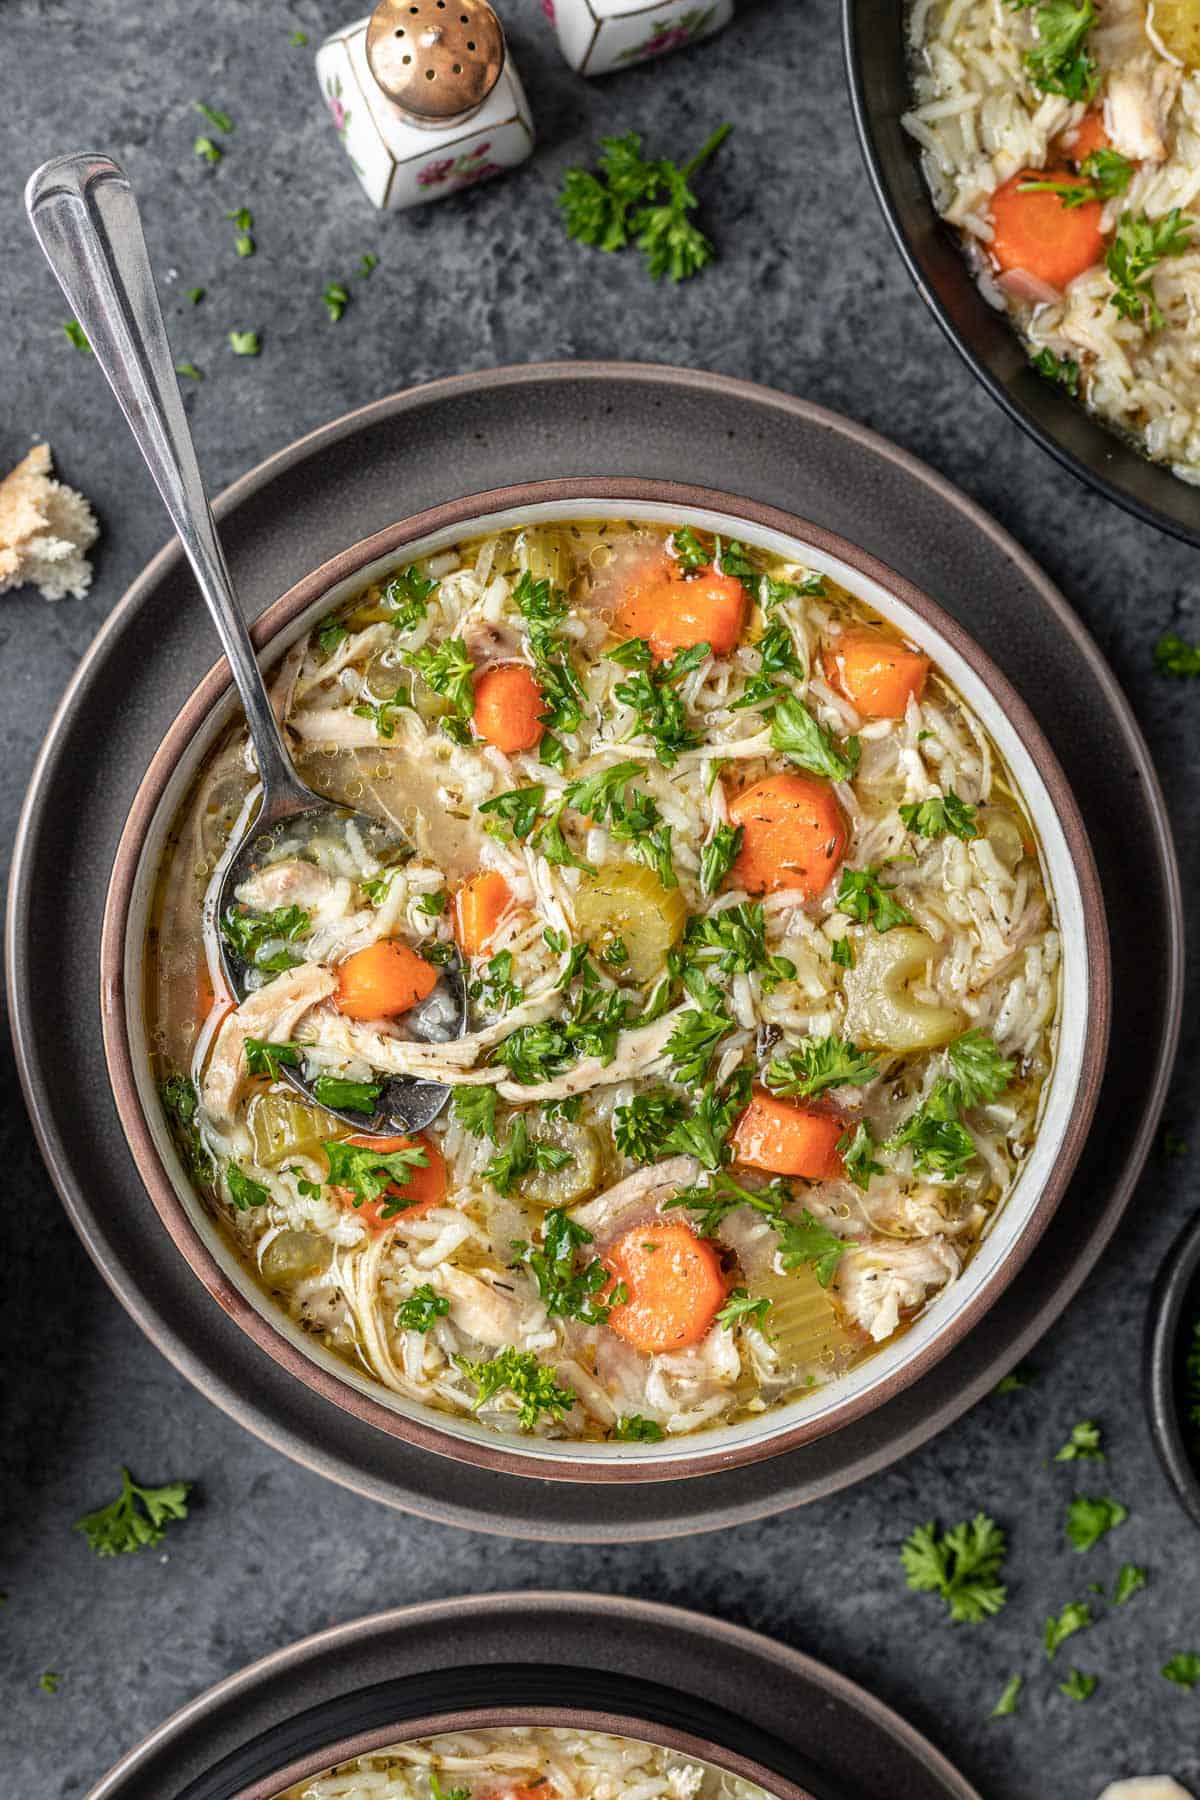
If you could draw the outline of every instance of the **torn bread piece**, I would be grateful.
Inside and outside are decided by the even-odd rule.
[[[100,533],[91,505],[80,493],[55,480],[49,445],[37,444],[0,484],[0,594],[29,583],[36,586],[44,599],[82,598],[90,585],[93,574],[85,553]]]

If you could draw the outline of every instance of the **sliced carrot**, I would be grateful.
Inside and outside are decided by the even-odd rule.
[[[391,1183],[375,1201],[364,1201],[356,1208],[352,1189],[334,1188],[345,1208],[359,1218],[371,1234],[377,1234],[410,1220],[421,1217],[444,1199],[447,1189],[447,1171],[444,1158],[435,1141],[423,1133],[415,1136],[404,1135],[389,1137],[353,1136],[345,1140],[348,1144],[386,1154],[406,1149],[420,1149],[426,1154],[427,1164],[413,1169],[405,1181]],[[382,1217],[384,1209],[398,1198],[405,1201],[404,1209],[387,1218]]]
[[[620,639],[646,638],[655,659],[660,662],[693,645],[708,641],[715,656],[726,656],[736,647],[746,623],[749,596],[741,581],[707,566],[685,575],[674,561],[664,556],[643,564],[625,588],[612,620],[612,629]]]
[[[392,1017],[405,1012],[428,996],[438,980],[438,971],[403,942],[393,939],[378,941],[355,953],[339,966],[336,1003],[343,1015],[360,1021]]]
[[[1085,179],[1069,170],[1026,170],[1017,173],[992,194],[991,215],[994,233],[990,252],[1002,271],[1022,270],[1059,291],[1103,258],[1105,243],[1102,227],[1103,203],[1094,199],[1069,209],[1058,195],[1044,189],[1021,191],[1025,183],[1047,181],[1074,186],[1087,186]]]
[[[843,1169],[836,1145],[844,1130],[843,1122],[832,1114],[813,1107],[778,1098],[757,1088],[736,1123],[731,1137],[737,1161],[764,1172],[816,1181],[835,1178]]]
[[[203,1023],[215,1005],[215,993],[207,962],[202,960],[198,965],[196,972],[195,1016],[197,1023]]]
[[[815,899],[826,889],[846,851],[848,830],[830,783],[817,777],[791,772],[768,777],[743,791],[727,804],[729,820],[744,831],[741,847],[730,871],[729,883],[755,894],[783,889],[799,889],[807,899]]]
[[[1102,109],[1097,108],[1087,113],[1073,131],[1063,135],[1058,141],[1058,150],[1077,167],[1083,163],[1087,157],[1101,150],[1112,148],[1111,140],[1104,124]]]
[[[707,1333],[728,1292],[718,1254],[712,1243],[698,1237],[684,1222],[662,1220],[630,1228],[609,1247],[602,1260],[614,1279],[602,1293],[609,1294],[618,1282],[623,1283],[628,1297],[609,1312],[611,1330],[638,1350],[650,1354],[682,1349],[698,1343]]]
[[[455,895],[454,908],[454,930],[459,946],[465,956],[476,957],[484,952],[495,936],[503,920],[513,905],[513,895],[503,876],[496,870],[481,870],[464,882]]]
[[[823,651],[822,660],[827,680],[867,718],[903,718],[910,695],[920,700],[930,667],[930,659],[880,632],[864,628],[844,632]]]
[[[508,754],[533,749],[539,744],[545,728],[539,716],[546,708],[543,693],[531,670],[524,663],[504,663],[489,668],[475,680],[473,724],[477,736]]]

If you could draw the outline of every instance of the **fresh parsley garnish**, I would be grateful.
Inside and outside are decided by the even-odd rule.
[[[82,326],[73,318],[64,323],[63,330],[71,345],[78,351],[88,354],[92,354],[92,348]]]
[[[1041,92],[1059,94],[1074,102],[1091,101],[1100,82],[1098,65],[1086,47],[1088,34],[1097,17],[1093,0],[1046,0],[1034,11],[1035,46],[1025,54],[1024,61],[1034,84]]]
[[[517,1112],[511,1119],[504,1142],[484,1170],[484,1177],[504,1196],[509,1196],[519,1181],[533,1172],[550,1172],[565,1167],[571,1160],[571,1154],[562,1148],[530,1138],[524,1113]]]
[[[678,684],[712,654],[707,641],[693,645],[655,666],[646,639],[630,639],[607,653],[610,658],[633,672],[613,689],[615,698],[632,709],[636,717],[628,737],[648,736],[653,742],[663,765],[673,767],[681,752],[697,747],[701,738],[688,722],[686,707],[678,691]]]
[[[1068,1505],[1065,1530],[1068,1540],[1077,1552],[1086,1552],[1111,1530],[1123,1523],[1129,1516],[1128,1509],[1122,1504],[1108,1496],[1078,1496]]]
[[[348,629],[335,614],[330,614],[321,620],[315,629],[315,641],[322,656],[329,657],[349,636]]]
[[[1200,1655],[1192,1652],[1183,1652],[1175,1655],[1161,1668],[1161,1674],[1172,1683],[1190,1690],[1200,1684]]]
[[[350,292],[342,282],[329,282],[322,291],[322,299],[331,322],[339,322],[351,300]]]
[[[611,1275],[603,1263],[594,1258],[577,1268],[577,1251],[594,1241],[591,1233],[571,1219],[564,1209],[549,1209],[543,1220],[540,1247],[516,1240],[511,1244],[518,1261],[530,1270],[549,1317],[571,1317],[586,1325],[605,1324],[613,1307],[629,1297],[623,1283],[611,1287]],[[601,1291],[610,1286],[610,1292],[601,1299]]]
[[[794,1198],[789,1187],[779,1180],[759,1190],[746,1189],[724,1169],[710,1175],[705,1183],[683,1188],[663,1204],[665,1209],[684,1206],[696,1214],[695,1226],[701,1236],[713,1237],[726,1215],[744,1205],[762,1214],[780,1239],[777,1252],[780,1266],[787,1272],[803,1264],[813,1269],[820,1286],[829,1287],[848,1244],[820,1222],[807,1208],[803,1208],[797,1221],[784,1211]]]
[[[852,1131],[847,1131],[838,1141],[836,1148],[841,1157],[846,1177],[863,1190],[868,1189],[871,1175],[884,1173],[884,1165],[873,1159],[876,1145],[868,1126],[860,1121]]]
[[[980,1029],[973,1028],[953,1041],[947,1048],[946,1058],[958,1090],[959,1102],[964,1109],[995,1102],[1010,1084],[1015,1068],[1015,1064],[1001,1055],[994,1041]]]
[[[1048,347],[1044,347],[1031,357],[1032,366],[1044,378],[1061,386],[1074,398],[1079,397],[1081,365],[1073,358],[1058,355]]]
[[[1192,238],[1192,221],[1184,216],[1177,206],[1153,221],[1144,214],[1122,213],[1115,235],[1106,255],[1106,267],[1114,286],[1110,301],[1122,318],[1143,324],[1150,332],[1160,329],[1164,321],[1153,290],[1153,270],[1164,257],[1180,254],[1191,246]]]
[[[977,1623],[998,1613],[1006,1602],[1007,1590],[1001,1578],[1007,1549],[1004,1531],[987,1515],[979,1512],[972,1521],[963,1521],[939,1537],[934,1521],[917,1528],[903,1544],[900,1554],[908,1586],[915,1591],[939,1593],[955,1623]]]
[[[663,1143],[675,1125],[685,1116],[685,1104],[683,1098],[666,1089],[658,1089],[636,1094],[626,1103],[615,1108],[613,1116],[613,1137],[617,1148],[623,1155],[643,1164],[653,1163],[661,1157]]]
[[[1115,1606],[1125,1605],[1133,1595],[1146,1586],[1147,1575],[1145,1568],[1131,1563],[1124,1563],[1121,1568],[1116,1579],[1112,1599]]]
[[[1180,679],[1189,679],[1200,676],[1200,645],[1190,645],[1176,633],[1168,633],[1159,640],[1154,651],[1154,663],[1159,672]]]
[[[204,379],[203,373],[193,362],[185,361],[175,364],[175,373],[188,379],[199,381]]]
[[[456,1085],[452,1091],[452,1109],[454,1118],[474,1137],[487,1137],[496,1143],[498,1134],[496,1118],[499,1096],[495,1087],[487,1086]]]
[[[1034,1384],[1037,1379],[1037,1371],[1028,1365],[1020,1364],[1004,1375],[992,1391],[996,1395],[1025,1390]]]
[[[723,992],[694,966],[684,970],[684,983],[695,1004],[680,1013],[667,1043],[666,1050],[675,1079],[686,1087],[703,1081],[719,1043],[736,1025],[727,1009]]]
[[[252,330],[234,330],[229,332],[229,342],[235,356],[257,357],[261,351],[261,342],[259,332]]]
[[[770,1297],[752,1298],[744,1288],[735,1288],[730,1293],[727,1302],[716,1314],[717,1323],[730,1330],[737,1324],[751,1322],[762,1327],[772,1304]]]
[[[776,704],[771,716],[771,741],[774,749],[805,770],[835,781],[850,779],[857,769],[861,753],[860,740],[852,735],[839,749],[829,731],[821,725],[798,698],[788,694]]]
[[[244,1042],[248,1070],[251,1075],[266,1076],[273,1080],[278,1079],[280,1065],[297,1066],[301,1060],[301,1052],[298,1046],[288,1043],[273,1043],[248,1036]]]
[[[1086,1674],[1073,1667],[1066,1680],[1059,1684],[1059,1691],[1065,1696],[1075,1702],[1083,1702],[1090,1698],[1098,1685],[1099,1677]]]
[[[883,934],[899,925],[912,925],[912,915],[893,897],[895,889],[881,884],[877,867],[869,866],[862,869],[843,867],[835,903],[839,911],[859,923],[872,925]]]
[[[232,1205],[240,1212],[267,1205],[271,1196],[267,1187],[245,1174],[235,1162],[229,1161],[225,1168],[225,1177]]]
[[[319,1104],[330,1109],[357,1112],[367,1115],[375,1112],[382,1086],[380,1082],[355,1081],[323,1073],[312,1081],[312,1092]]]
[[[699,875],[701,890],[707,895],[715,894],[732,867],[740,851],[744,834],[743,827],[722,823],[717,826],[711,838],[701,851]]]
[[[665,1435],[663,1429],[658,1423],[639,1414],[619,1416],[612,1430],[612,1437],[618,1441],[656,1443],[661,1442]]]
[[[976,1154],[974,1142],[961,1120],[962,1113],[974,1106],[994,1102],[1007,1087],[1015,1066],[1001,1056],[994,1042],[981,1030],[973,1029],[959,1037],[945,1051],[949,1074],[936,1077],[924,1101],[914,1110],[887,1142],[886,1149],[911,1148],[915,1173],[938,1175],[949,1181],[959,1177]]]
[[[234,124],[230,115],[203,102],[197,101],[193,103],[194,109],[201,113],[208,123],[218,130],[227,135],[233,132]]]
[[[803,681],[806,671],[796,653],[791,633],[783,623],[777,622],[770,625],[755,647],[760,655],[759,672],[748,681],[740,698],[731,704],[730,711],[773,704],[785,697],[785,691],[777,683],[777,676],[788,675]]]
[[[395,1315],[395,1325],[397,1329],[410,1330],[426,1333],[432,1328],[438,1318],[446,1316],[451,1308],[449,1299],[438,1294],[429,1283],[423,1283],[414,1290],[413,1294],[400,1304]]]
[[[1093,1622],[1090,1605],[1085,1601],[1074,1601],[1066,1604],[1058,1615],[1052,1615],[1046,1619],[1043,1634],[1043,1643],[1047,1658],[1052,1660],[1063,1642],[1078,1631],[1090,1627]]]
[[[698,968],[715,969],[726,975],[755,973],[760,976],[764,992],[769,993],[782,980],[790,979],[795,973],[795,965],[786,957],[768,952],[765,940],[765,913],[762,903],[747,901],[727,908],[690,918],[685,932],[683,955],[688,963]]]
[[[386,1203],[380,1210],[381,1219],[386,1220],[401,1214],[411,1202],[401,1193],[389,1194],[388,1189],[394,1184],[402,1186],[408,1182],[415,1170],[428,1166],[429,1158],[425,1150],[417,1146],[386,1152],[337,1140],[327,1140],[322,1146],[328,1159],[330,1184],[349,1188],[355,1208],[386,1196]]]
[[[223,152],[221,148],[212,138],[205,135],[198,135],[194,141],[194,154],[199,158],[214,166],[222,160]]]
[[[408,566],[389,578],[383,589],[382,604],[389,609],[390,622],[397,631],[410,631],[423,621],[428,612],[429,605],[440,585],[437,580],[422,576],[416,564]]]
[[[1014,1674],[1009,1680],[996,1704],[991,1711],[990,1717],[995,1718],[1010,1716],[1016,1713],[1019,1694],[1023,1684],[1023,1677],[1019,1674]]]
[[[598,173],[576,167],[566,171],[559,203],[569,238],[613,253],[625,247],[631,238],[642,252],[648,272],[655,281],[668,274],[675,283],[696,274],[715,254],[711,242],[689,217],[698,203],[688,184],[733,128],[724,123],[682,169],[669,159],[645,159],[640,136],[634,132],[602,139]]]
[[[543,1414],[555,1421],[561,1419],[576,1402],[575,1390],[557,1385],[553,1369],[540,1364],[535,1353],[518,1351],[509,1345],[490,1360],[474,1361],[459,1356],[454,1359],[456,1366],[475,1383],[478,1391],[472,1409],[477,1411],[501,1393],[511,1393],[517,1403],[518,1424],[522,1431],[532,1431]]]
[[[463,639],[450,637],[435,646],[425,646],[406,655],[406,659],[417,671],[431,689],[449,701],[456,714],[464,720],[469,720],[474,710],[473,680],[474,666]]]
[[[862,1085],[874,1079],[880,1070],[869,1053],[858,1049],[850,1040],[833,1036],[821,1038],[809,1037],[797,1048],[775,1056],[768,1065],[765,1076],[766,1085],[778,1093],[801,1098],[810,1098],[831,1088],[844,1085]]]
[[[158,1487],[143,1487],[133,1481],[128,1469],[121,1468],[122,1492],[110,1505],[87,1514],[76,1523],[74,1529],[83,1532],[95,1554],[105,1557],[134,1552],[161,1542],[170,1523],[185,1519],[188,1513],[187,1498],[193,1484],[185,1481],[172,1482]]]
[[[902,821],[908,831],[917,836],[934,840],[950,833],[965,841],[973,840],[981,835],[976,821],[976,807],[962,800],[950,790],[943,796],[935,796],[920,802],[900,805],[898,810]]]
[[[1120,153],[1110,148],[1102,148],[1086,156],[1079,169],[1083,182],[1056,181],[1052,179],[1030,179],[1019,184],[1019,192],[1046,191],[1056,194],[1068,210],[1096,201],[1106,201],[1120,193],[1128,186],[1134,171],[1134,164]]]
[[[387,741],[394,739],[397,713],[401,710],[412,706],[409,689],[398,686],[391,696],[374,701],[364,700],[354,705],[352,712],[356,716],[371,720],[380,739]]]
[[[1059,1449],[1054,1458],[1055,1462],[1066,1462],[1078,1460],[1106,1460],[1101,1445],[1101,1434],[1099,1426],[1094,1421],[1082,1421],[1074,1426],[1066,1443]]]
[[[243,907],[229,907],[220,922],[221,932],[233,951],[243,960],[261,971],[278,973],[298,965],[302,959],[282,947],[302,937],[310,928],[311,916],[297,905],[274,909],[266,914],[256,914]],[[282,946],[274,950],[269,948],[273,943]]]

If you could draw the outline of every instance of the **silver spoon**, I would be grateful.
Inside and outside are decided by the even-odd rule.
[[[236,891],[265,865],[285,857],[303,859],[314,839],[342,839],[351,827],[382,864],[410,856],[412,847],[379,820],[320,797],[299,780],[273,711],[223,554],[190,435],[133,189],[119,166],[104,155],[79,153],[49,161],[31,176],[24,194],[27,212],[40,245],[116,397],[162,497],[220,637],[245,713],[262,784],[261,804],[241,842],[229,857],[215,907],[218,924],[242,912]],[[449,1097],[443,1083],[399,1076],[383,1077],[372,1110],[354,1110],[316,1101],[311,1079],[284,1063],[279,1071],[306,1096],[366,1134],[415,1133],[432,1122]],[[463,1034],[467,1011],[464,966],[455,951],[428,1000],[406,1020],[414,1036],[442,1040]],[[239,1002],[262,983],[263,973],[220,931],[218,935],[225,974]]]

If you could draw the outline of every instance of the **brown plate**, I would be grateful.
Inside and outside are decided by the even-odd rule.
[[[1092,1136],[1040,1250],[956,1353],[867,1419],[786,1455],[682,1484],[546,1484],[462,1465],[448,1484],[445,1463],[315,1398],[214,1306],[161,1226],[130,1157],[103,1072],[100,1016],[73,971],[97,967],[103,894],[133,798],[153,755],[213,659],[212,636],[177,551],[161,553],[110,616],[64,697],[33,776],[15,848],[6,951],[18,1065],[43,1156],[84,1243],[122,1303],[174,1365],[229,1414],[302,1463],[390,1505],[476,1529],[570,1541],[624,1541],[707,1530],[768,1515],[836,1491],[895,1461],[964,1412],[1036,1341],[1075,1293],[1116,1229],[1153,1139],[1178,1034],[1183,949],[1177,867],[1154,767],[1119,686],[1064,598],[1005,531],[934,472],[865,429],[804,401],[716,375],[623,364],[566,364],[501,370],[444,381],[383,400],[312,434],[243,479],[218,504],[223,538],[248,611],[260,613],[294,580],[394,518],[398,493],[414,511],[459,492],[587,469],[617,480],[629,471],[717,488],[731,479],[758,502],[800,512],[884,558],[949,609],[1017,685],[1061,760],[1087,823],[1108,907],[1114,959],[1112,1047]],[[113,708],[137,668],[139,704]]]
[[[215,666],[178,714],[138,788],[117,850],[100,944],[105,1047],[118,1110],[142,1179],[173,1240],[218,1306],[291,1375],[367,1424],[426,1450],[512,1475],[581,1482],[673,1481],[737,1467],[814,1443],[893,1399],[953,1351],[1024,1266],[1054,1213],[1081,1152],[1099,1093],[1109,1029],[1109,953],[1103,905],[1087,833],[1060,766],[1033,717],[1010,684],[960,625],[918,589],[846,541],[808,522],[730,494],[666,483],[591,477],[530,483],[446,503],[406,519],[345,550],[295,585],[257,622],[255,640],[270,660],[384,567],[527,519],[574,515],[674,519],[779,549],[781,540],[819,568],[833,558],[833,575],[880,609],[905,608],[900,628],[930,651],[992,733],[1018,781],[1046,855],[1064,946],[1058,1046],[1036,1141],[1008,1200],[962,1275],[902,1335],[829,1388],[740,1425],[703,1431],[653,1448],[637,1444],[587,1446],[501,1433],[390,1397],[382,1384],[368,1384],[292,1324],[256,1288],[188,1185],[149,1075],[142,1002],[148,904],[165,837],[202,757],[237,710],[224,662]]]
[[[874,1698],[817,1661],[751,1631],[673,1607],[610,1597],[529,1591],[450,1600],[403,1608],[335,1627],[270,1655],[197,1697],[120,1761],[92,1792],[89,1800],[273,1800],[287,1785],[372,1748],[474,1723],[581,1724],[676,1747],[757,1782],[782,1800],[977,1800],[975,1791],[924,1738]]]

